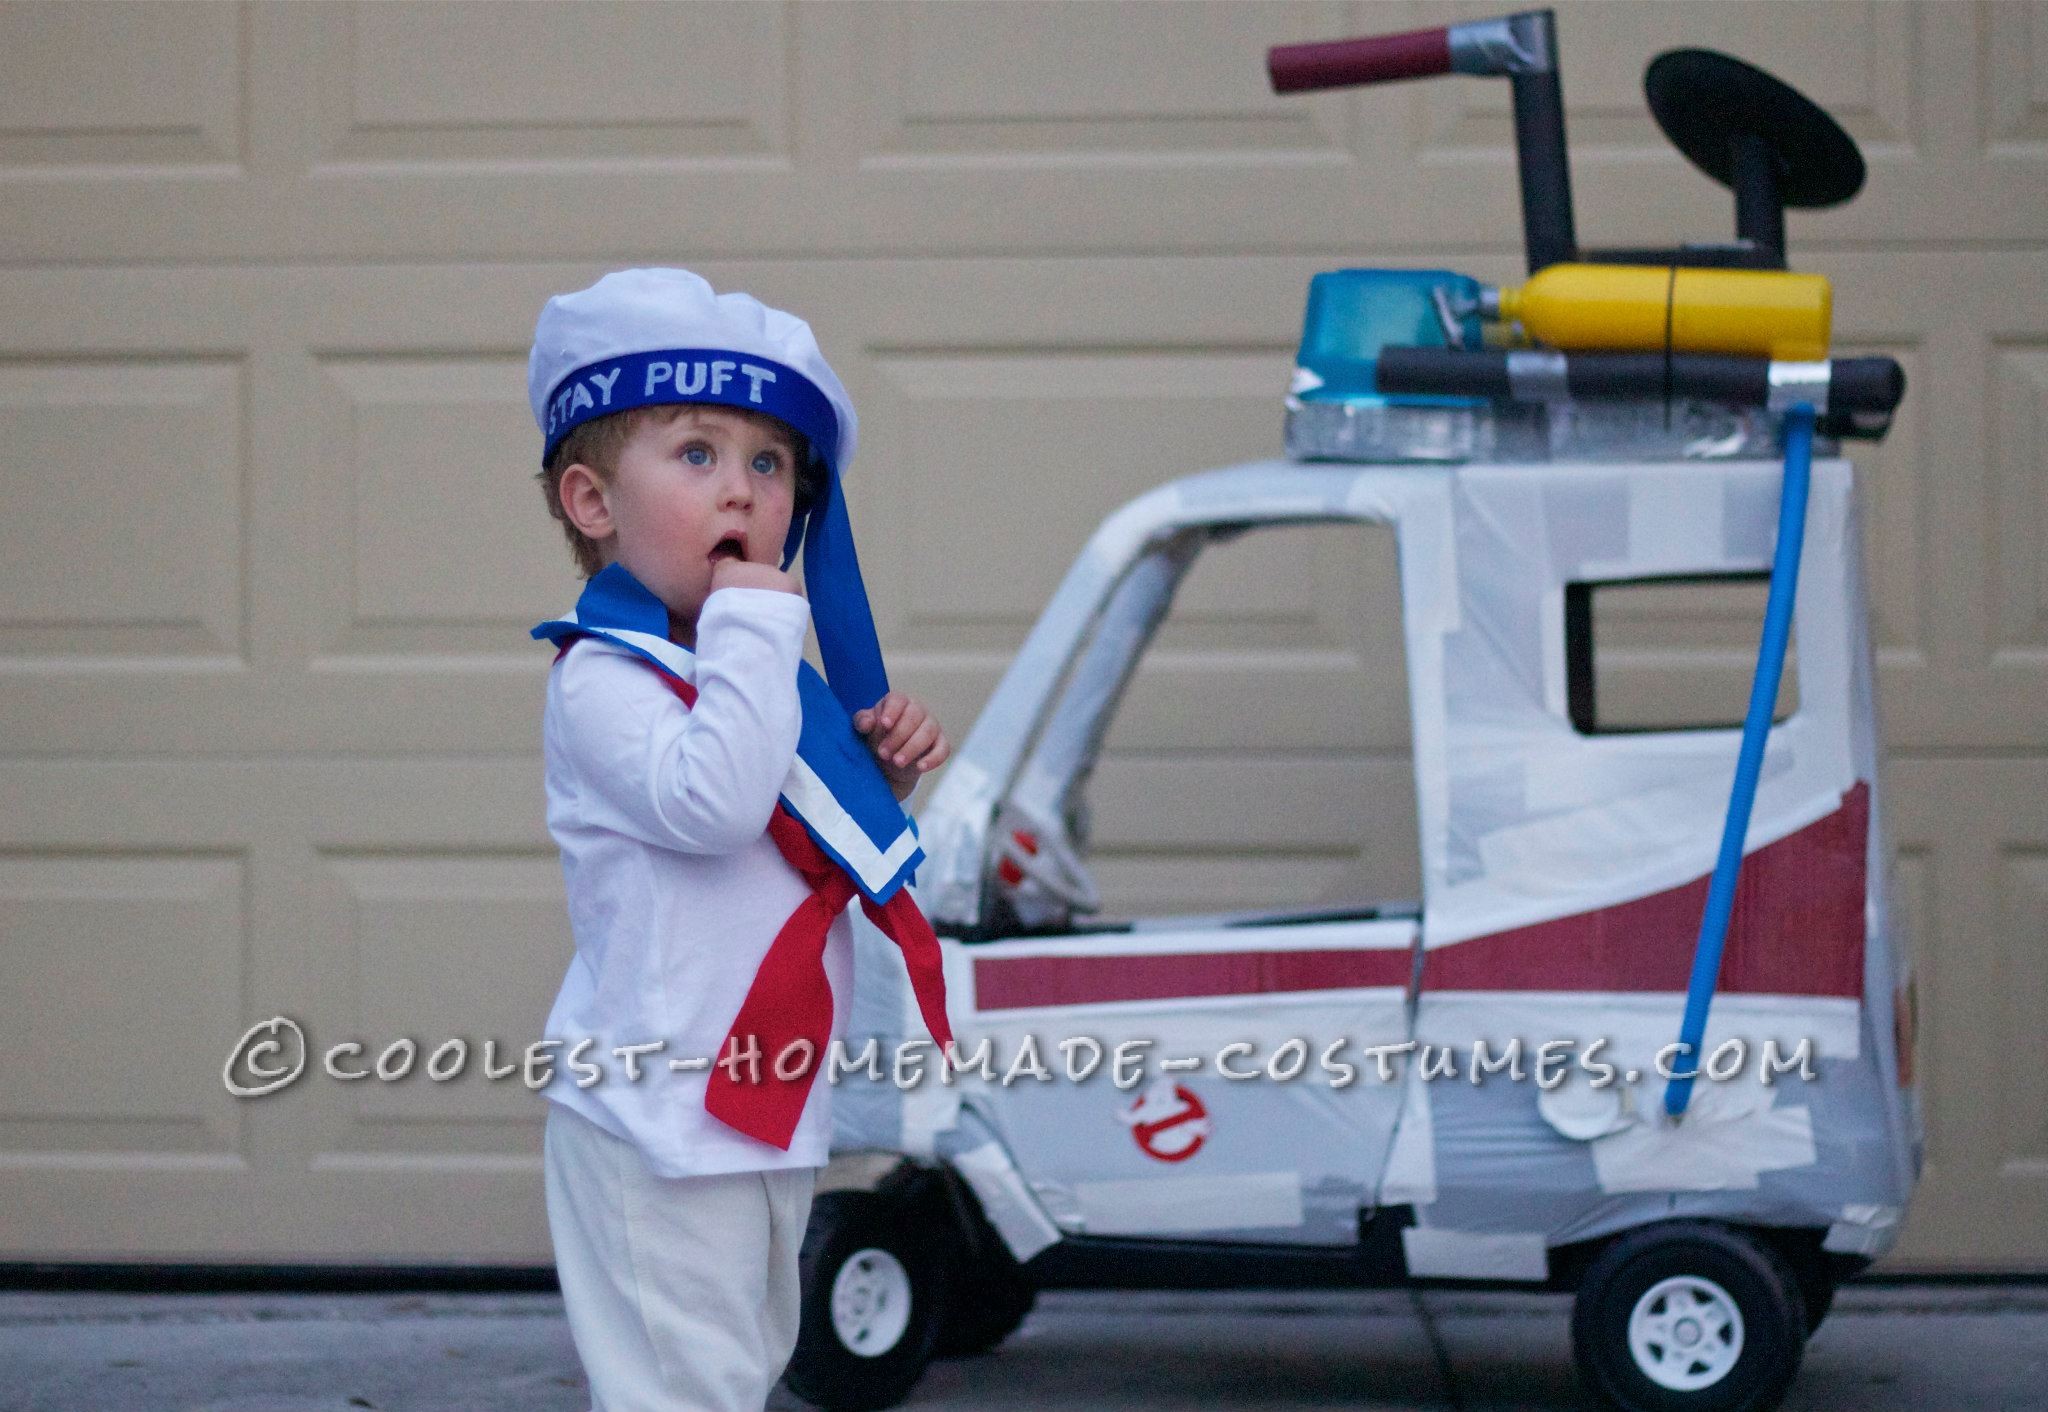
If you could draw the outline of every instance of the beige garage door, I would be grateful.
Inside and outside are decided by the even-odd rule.
[[[625,263],[684,263],[810,316],[861,407],[865,443],[851,494],[893,670],[962,734],[1086,531],[1114,504],[1174,474],[1273,453],[1306,279],[1335,265],[1443,263],[1495,280],[1517,272],[1519,241],[1504,87],[1471,79],[1283,101],[1263,89],[1268,44],[1481,15],[1488,9],[1333,4],[0,5],[0,444],[12,503],[0,535],[0,1259],[545,1260],[535,1095],[476,1073],[485,1039],[512,1050],[534,1036],[569,952],[557,864],[542,827],[537,731],[546,656],[524,629],[570,602],[577,584],[530,480],[537,442],[523,403],[523,352],[542,298]],[[1919,968],[1930,1164],[1899,1266],[2048,1268],[2048,1072],[2037,1061],[2048,969],[2048,8],[2038,4],[1568,5],[1560,9],[1581,235],[1594,244],[1723,236],[1731,204],[1662,144],[1636,87],[1652,53],[1698,42],[1758,60],[1818,96],[1864,143],[1872,178],[1856,205],[1790,222],[1796,261],[1834,277],[1843,347],[1900,356],[1913,386],[1890,442],[1855,453],[1869,475],[1891,818]],[[1137,824],[1110,833],[1103,874],[1121,908],[1294,899],[1343,872],[1358,841],[1348,799],[1303,778],[1399,779],[1407,745],[1371,662],[1376,634],[1321,606],[1350,580],[1342,557],[1310,555],[1200,598],[1201,620],[1150,663],[1098,792],[1133,820],[1236,802],[1214,837]],[[451,1082],[309,1079],[259,1101],[230,1098],[221,1071],[234,1038],[269,1015],[293,1016],[311,1044],[469,1041],[470,1072]],[[1249,708],[1193,741],[1176,734],[1175,702],[1197,683],[1240,703],[1274,685],[1353,686],[1383,714],[1351,721]]]

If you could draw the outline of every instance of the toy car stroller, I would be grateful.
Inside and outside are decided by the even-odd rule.
[[[922,900],[941,936],[963,1068],[951,1082],[842,1086],[837,1140],[805,1249],[805,1324],[788,1383],[825,1408],[882,1408],[904,1397],[933,1355],[992,1347],[1020,1323],[1040,1288],[1355,1286],[1477,1280],[1575,1292],[1574,1345],[1587,1391],[1614,1408],[1774,1407],[1841,1280],[1890,1248],[1918,1173],[1922,1138],[1911,1077],[1911,989],[1886,892],[1874,678],[1854,471],[1834,443],[1884,434],[1904,386],[1888,358],[1831,359],[1828,283],[1785,269],[1784,208],[1846,201],[1864,178],[1855,144],[1820,110],[1761,70],[1705,50],[1659,56],[1645,82],[1658,123],[1697,166],[1736,192],[1737,240],[1682,248],[1580,253],[1573,228],[1552,15],[1537,12],[1416,33],[1272,51],[1271,74],[1282,91],[1451,73],[1505,76],[1513,83],[1530,280],[1502,290],[1449,271],[1342,270],[1316,277],[1287,415],[1287,457],[1192,475],[1145,493],[1102,523],[1050,601],[924,811]],[[1390,525],[1397,545],[1422,880],[1420,901],[1106,921],[1087,869],[1085,786],[1125,686],[1188,568],[1209,543],[1286,524]],[[1659,727],[1616,720],[1599,671],[1605,605],[1640,585],[1767,592],[1756,672],[1741,720]],[[918,1033],[884,945],[864,932],[854,1040]],[[1146,1044],[1141,1082],[1013,1072],[1073,1035]]]

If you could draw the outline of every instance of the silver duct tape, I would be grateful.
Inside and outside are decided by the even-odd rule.
[[[1763,409],[1684,399],[1667,404],[1660,399],[1626,400],[1599,399],[1549,404],[1548,444],[1551,459],[1592,461],[1774,459],[1782,455],[1782,418]]]
[[[1452,71],[1466,75],[1490,76],[1548,72],[1556,66],[1539,14],[1530,13],[1449,26],[1447,36]]]
[[[1767,406],[1770,411],[1782,413],[1798,402],[1810,402],[1817,416],[1827,413],[1832,367],[1829,361],[1799,362],[1774,360],[1768,366],[1768,385]]]
[[[1644,399],[1513,404],[1493,403],[1471,408],[1398,407],[1380,404],[1302,403],[1288,409],[1285,427],[1286,454],[1292,459],[1376,463],[1524,463],[1572,460],[1603,462],[1778,458],[1783,452],[1781,413],[1702,401]],[[1833,442],[1817,438],[1816,454],[1832,454]]]
[[[1286,455],[1295,460],[1332,460],[1373,463],[1457,463],[1485,458],[1479,424],[1491,416],[1484,408],[1402,407],[1376,403],[1314,402],[1291,406],[1286,419]]]
[[[1560,402],[1569,399],[1566,356],[1560,352],[1533,350],[1512,350],[1505,355],[1506,369],[1511,395],[1517,402]]]

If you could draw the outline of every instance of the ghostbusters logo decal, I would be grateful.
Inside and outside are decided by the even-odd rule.
[[[1150,1085],[1131,1106],[1118,1115],[1131,1130],[1138,1147],[1149,1157],[1162,1162],[1185,1161],[1201,1149],[1212,1130],[1207,1110],[1198,1097],[1186,1086],[1163,1078]]]

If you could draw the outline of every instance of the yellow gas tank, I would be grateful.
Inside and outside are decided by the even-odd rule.
[[[1827,357],[1831,328],[1831,285],[1825,277],[1805,273],[1736,269],[1559,263],[1544,268],[1519,287],[1499,290],[1500,316],[1519,322],[1532,340],[1563,350],[1682,351],[1810,361]]]

